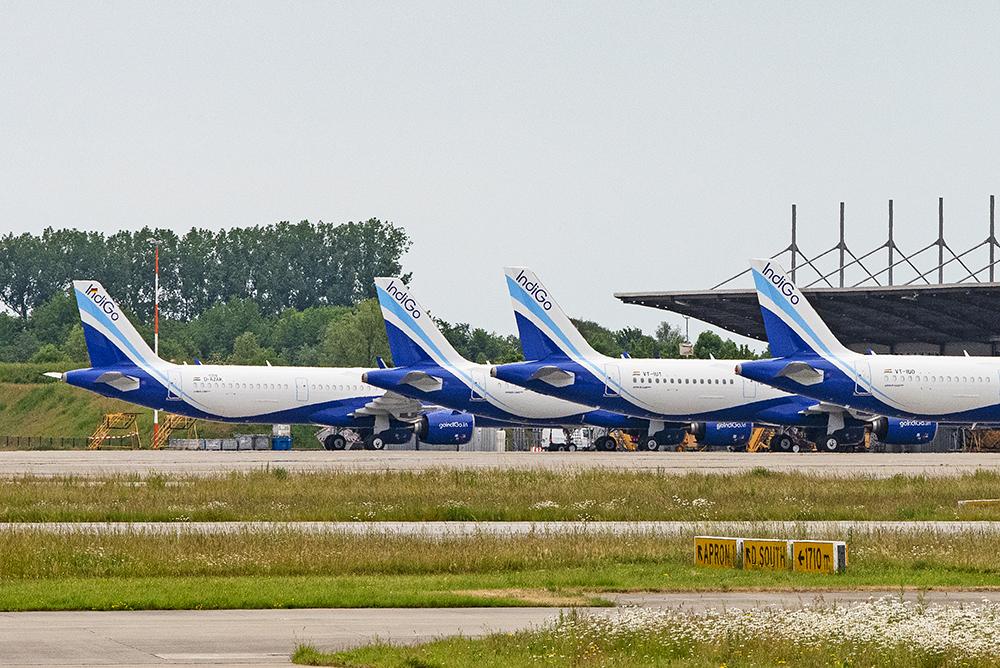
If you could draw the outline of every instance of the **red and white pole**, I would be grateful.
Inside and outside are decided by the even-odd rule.
[[[158,358],[158,331],[159,327],[158,310],[159,284],[158,242],[155,243],[154,250],[154,353]],[[157,440],[159,431],[158,410],[154,408],[153,417],[153,438],[154,444]]]

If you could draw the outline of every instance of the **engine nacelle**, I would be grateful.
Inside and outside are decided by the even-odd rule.
[[[872,431],[882,443],[900,445],[919,444],[928,442],[934,439],[938,426],[936,422],[888,417],[879,417],[874,421]]]
[[[475,422],[474,416],[468,413],[444,410],[426,413],[422,416],[417,424],[415,432],[420,441],[430,444],[467,444],[472,438]]]
[[[754,424],[750,422],[698,422],[691,425],[690,430],[700,444],[717,446],[738,445],[743,445],[749,442]]]

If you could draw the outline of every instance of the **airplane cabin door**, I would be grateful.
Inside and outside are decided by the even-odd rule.
[[[482,392],[485,388],[486,379],[484,373],[476,371],[472,373],[473,386],[471,389],[471,401],[483,401],[484,399]]]
[[[609,397],[619,396],[619,389],[621,386],[621,381],[620,368],[616,365],[605,365],[605,376],[606,374],[604,396]]]
[[[757,383],[747,378],[743,378],[743,398],[755,398],[757,394]]]
[[[308,401],[309,395],[309,388],[307,378],[295,378],[296,394],[296,401]]]
[[[872,381],[869,360],[865,359],[863,360],[856,360],[854,364],[855,388],[854,392],[855,396],[870,396],[871,392],[868,388]]]
[[[175,401],[180,400],[181,386],[181,376],[180,371],[168,371],[167,400]]]

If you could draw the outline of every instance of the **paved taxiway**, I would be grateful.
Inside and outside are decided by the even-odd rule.
[[[49,476],[153,473],[187,475],[215,475],[235,471],[257,471],[277,467],[290,471],[418,471],[436,469],[588,470],[593,469],[662,471],[672,473],[735,473],[760,468],[842,476],[863,475],[886,477],[894,475],[951,475],[982,470],[1000,472],[1000,455],[987,453],[749,453],[711,452],[604,453],[590,452],[560,453],[417,452],[325,451],[148,451],[0,451],[0,476],[7,477],[26,475]]]
[[[148,665],[203,666],[288,666],[288,657],[298,642],[307,642],[323,649],[340,649],[371,642],[378,639],[401,643],[425,641],[445,635],[461,634],[475,636],[494,631],[511,631],[550,622],[560,614],[557,608],[469,608],[465,609],[337,609],[265,610],[0,613],[0,666],[139,666]],[[695,594],[653,593],[624,594],[613,597],[621,604],[648,607],[678,607],[699,611],[711,608],[773,606],[792,608],[818,603],[843,604],[880,596],[900,596],[898,592],[835,592],[809,593],[735,592]],[[1000,592],[906,592],[907,598],[954,605],[990,600],[1000,603]],[[611,608],[589,609],[586,614],[610,614]]]
[[[1000,533],[1000,521],[868,521],[839,520],[835,521],[554,521],[544,522],[518,521],[336,522],[280,522],[260,521],[238,522],[50,522],[0,523],[0,533],[12,531],[30,531],[62,534],[79,533],[98,534],[127,533],[153,535],[205,534],[230,534],[279,531],[318,534],[380,535],[449,538],[483,535],[512,536],[535,534],[617,534],[691,535],[698,533],[713,535],[742,534],[777,534],[821,536],[886,532],[917,532],[995,534]]]

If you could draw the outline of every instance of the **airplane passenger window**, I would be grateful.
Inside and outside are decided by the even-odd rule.
[[[965,383],[967,382],[967,377],[963,376],[962,378],[962,382]]]

